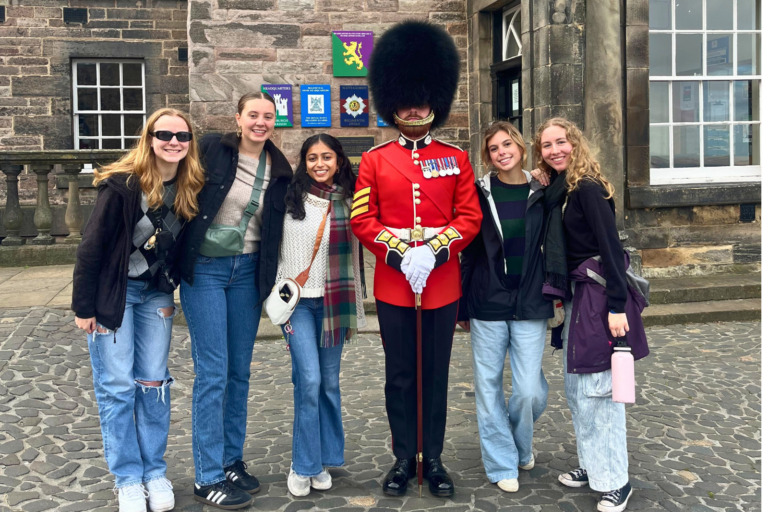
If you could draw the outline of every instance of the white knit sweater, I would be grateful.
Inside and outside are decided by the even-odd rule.
[[[328,207],[329,201],[307,193],[304,200],[304,204],[306,215],[303,220],[294,219],[290,213],[285,215],[276,280],[280,280],[287,277],[295,278],[310,265],[314,244],[322,218]],[[301,298],[314,298],[324,296],[329,247],[330,225],[330,217],[326,222],[319,249],[310,269],[308,280],[302,289]],[[357,239],[353,239],[352,248],[353,274],[354,275],[358,328],[364,326],[365,322],[359,262],[359,252],[360,248]]]

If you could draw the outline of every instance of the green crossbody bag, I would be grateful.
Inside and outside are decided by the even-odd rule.
[[[248,224],[259,207],[258,200],[262,190],[266,168],[266,148],[261,153],[251,196],[240,223],[238,226],[232,226],[212,223],[206,232],[200,248],[200,254],[207,257],[219,257],[239,255],[243,253],[244,245],[244,239]]]

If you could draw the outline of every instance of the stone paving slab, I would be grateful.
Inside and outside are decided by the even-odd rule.
[[[520,475],[520,492],[507,495],[488,482],[481,463],[475,412],[469,335],[459,332],[455,338],[450,377],[448,428],[443,459],[457,482],[457,493],[452,499],[436,499],[427,493],[420,499],[413,486],[402,500],[382,495],[379,482],[392,463],[383,392],[383,356],[378,335],[366,334],[345,349],[341,376],[343,416],[346,433],[346,467],[331,470],[335,485],[327,492],[312,491],[306,498],[292,498],[286,490],[286,476],[291,458],[292,394],[290,355],[281,341],[258,341],[253,356],[245,460],[263,484],[250,510],[293,512],[301,510],[368,511],[486,511],[571,512],[595,510],[598,495],[586,489],[567,489],[557,483],[557,474],[577,466],[575,443],[564,395],[559,353],[545,352],[544,369],[550,384],[549,406],[535,428],[536,468]],[[636,490],[627,511],[760,511],[761,446],[760,329],[759,321],[648,328],[652,355],[637,365],[638,403],[627,408],[631,479]],[[37,307],[24,309],[0,309],[0,512],[117,510],[112,481],[103,459],[97,408],[94,400],[86,340],[74,325],[71,311]],[[169,365],[177,383],[173,390],[171,429],[166,457],[177,497],[177,511],[214,511],[192,500],[194,472],[191,453],[190,410],[193,375],[187,330],[176,326]]]

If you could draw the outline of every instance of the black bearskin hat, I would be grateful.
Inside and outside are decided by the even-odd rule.
[[[447,120],[459,78],[459,56],[453,39],[443,28],[427,22],[409,20],[391,27],[379,38],[374,46],[369,63],[368,79],[377,113],[391,125],[395,127],[394,112],[399,108],[414,107],[429,105],[434,113],[433,128],[441,125]]]

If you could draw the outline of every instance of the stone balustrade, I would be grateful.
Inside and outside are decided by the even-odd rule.
[[[78,182],[78,176],[84,164],[91,164],[95,167],[115,161],[125,153],[121,150],[53,150],[49,151],[16,151],[0,152],[0,170],[6,175],[7,193],[3,223],[7,235],[2,241],[1,246],[19,246],[25,244],[25,239],[20,236],[22,217],[19,195],[19,177],[25,165],[36,174],[37,181],[36,204],[34,214],[34,223],[38,235],[28,241],[32,245],[52,245],[55,241],[51,235],[52,215],[48,191],[49,176],[57,165],[61,167],[68,180],[67,204],[65,216],[65,221],[69,234],[64,241],[68,243],[79,243],[81,238],[80,234],[83,222]]]

